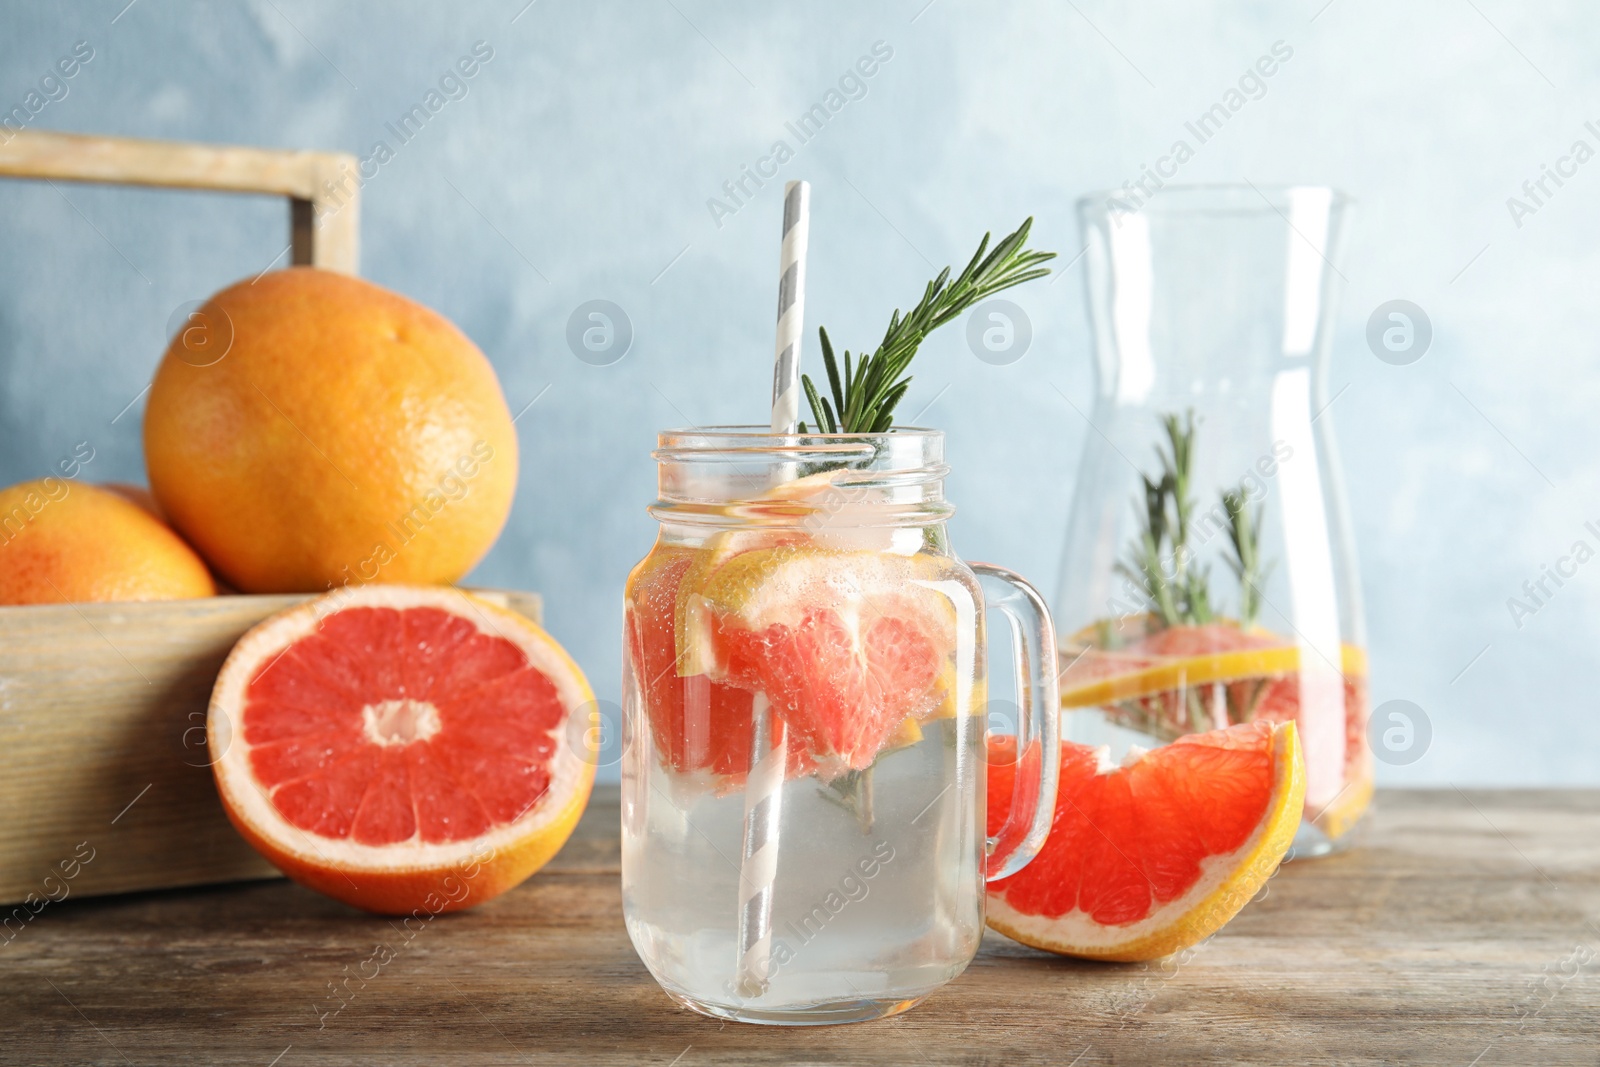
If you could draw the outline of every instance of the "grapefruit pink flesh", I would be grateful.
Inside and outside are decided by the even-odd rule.
[[[754,632],[722,621],[715,631],[727,648],[729,663],[748,666],[737,675],[741,683],[761,689],[808,754],[834,774],[870,766],[906,718],[926,703],[945,656],[926,631],[905,616],[885,615],[852,618],[829,606],[816,606],[805,610],[796,624],[776,623]]]
[[[938,705],[941,670],[956,652],[955,614],[946,593],[935,590],[936,579],[950,577],[929,558],[867,549],[841,549],[774,533],[767,544],[754,543],[738,554],[713,556],[717,563],[692,576],[680,594],[681,646],[719,681],[764,693],[793,739],[826,779],[868,767],[894,742],[904,721],[927,715]]]
[[[531,809],[549,788],[550,731],[561,726],[565,713],[555,687],[510,640],[480,632],[471,622],[434,607],[362,608],[337,612],[258,671],[245,693],[244,732],[256,778],[267,789],[278,812],[297,828],[372,846],[417,839],[428,844],[472,838]]]

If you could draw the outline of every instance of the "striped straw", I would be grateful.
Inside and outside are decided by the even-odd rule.
[[[765,694],[757,694],[752,703],[752,764],[747,778],[742,859],[739,886],[739,952],[736,987],[740,996],[754,998],[765,994],[770,983],[772,902],[778,860],[782,794],[786,757],[783,724],[773,716]],[[785,193],[771,427],[773,434],[795,434],[798,425],[800,382],[799,368],[802,336],[810,187],[805,181],[788,182]],[[784,470],[782,478],[792,477],[794,472]]]
[[[805,292],[805,273],[809,223],[810,186],[806,181],[793,181],[786,185],[780,265],[780,279],[771,421],[771,429],[774,434],[793,434],[797,429],[800,395],[800,358]]]
[[[747,779],[743,851],[739,885],[739,953],[736,988],[741,997],[761,997],[767,990],[770,978],[772,911],[772,900],[778,860],[782,792],[785,764],[782,724],[773,717],[765,694],[756,694],[752,706],[752,766]]]

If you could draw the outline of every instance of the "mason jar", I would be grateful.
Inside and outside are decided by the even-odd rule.
[[[913,427],[875,434],[775,436],[760,428],[711,427],[663,432],[659,438],[658,540],[628,579],[625,610],[622,871],[626,926],[643,963],[671,997],[702,1014],[748,1022],[800,1025],[859,1021],[902,1012],[960,973],[976,954],[984,927],[985,883],[1025,866],[1044,841],[1054,804],[1056,760],[1024,759],[1010,819],[986,836],[987,608],[1001,611],[1009,622],[1017,684],[1017,752],[1055,752],[1057,692],[1052,622],[1037,591],[1009,570],[960,561],[949,543],[942,433]]]

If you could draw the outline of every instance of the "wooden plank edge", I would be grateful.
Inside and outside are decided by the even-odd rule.
[[[22,179],[55,180],[284,196],[290,198],[291,262],[356,275],[359,265],[359,212],[362,181],[356,157],[350,153],[201,144],[20,129],[0,144],[0,176]]]

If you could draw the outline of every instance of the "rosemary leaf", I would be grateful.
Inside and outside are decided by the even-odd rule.
[[[825,329],[819,329],[820,339],[823,358],[832,396],[834,411],[843,413],[844,409],[844,398],[840,383],[838,367],[831,344]],[[816,405],[814,401],[812,405],[815,410]]]
[[[819,427],[824,432],[835,432],[832,418],[825,401],[818,396],[815,387],[807,376],[801,382],[806,393]]]

